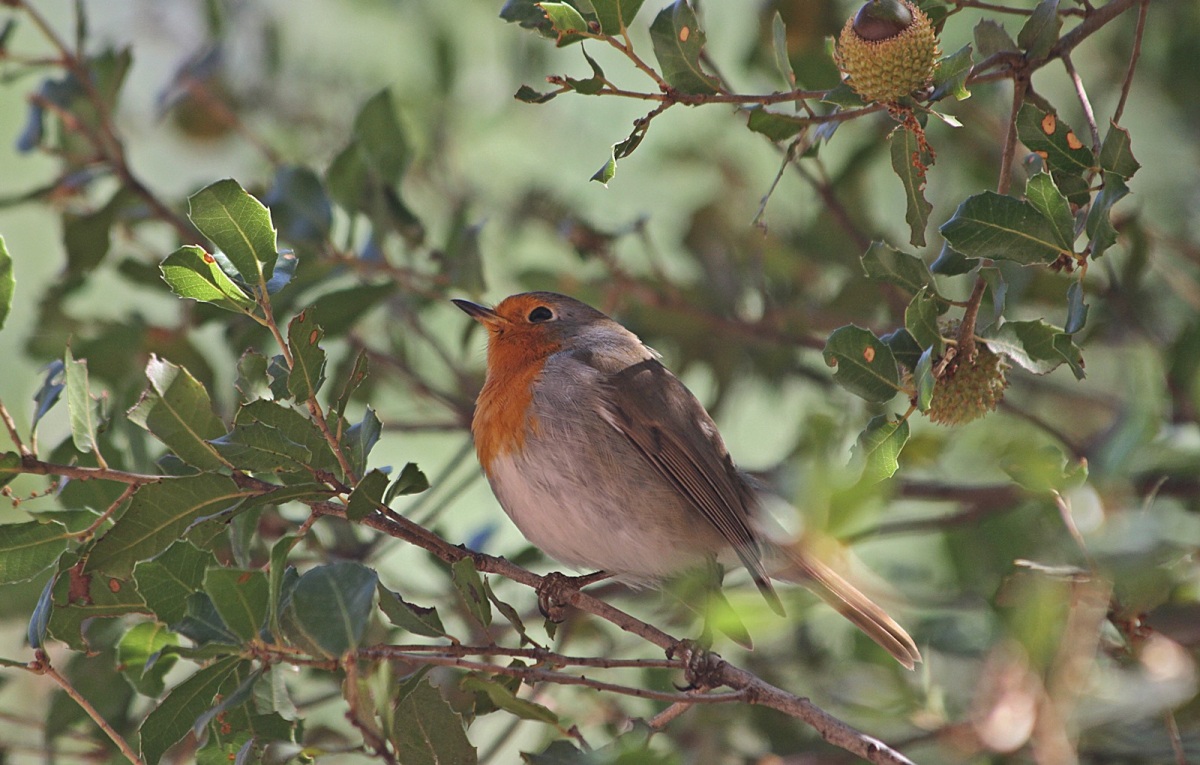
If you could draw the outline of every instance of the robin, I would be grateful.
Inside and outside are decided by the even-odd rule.
[[[579,569],[595,569],[634,586],[650,586],[683,571],[711,562],[744,566],[773,609],[784,613],[770,577],[804,583],[910,669],[922,659],[913,640],[885,611],[829,567],[795,546],[773,543],[760,527],[759,500],[748,479],[737,470],[713,421],[700,402],[638,337],[605,314],[573,298],[550,292],[530,292],[510,296],[492,308],[461,299],[452,302],[488,330],[487,377],[477,402],[471,429],[478,458],[499,503],[528,540],[557,561]]]

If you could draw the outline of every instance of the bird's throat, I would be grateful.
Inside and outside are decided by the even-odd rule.
[[[490,475],[490,466],[495,458],[522,447],[528,434],[537,428],[536,416],[532,410],[533,387],[541,373],[547,358],[561,347],[558,342],[548,342],[546,337],[493,335],[489,338],[487,379],[477,401],[472,427],[476,451],[481,465]]]

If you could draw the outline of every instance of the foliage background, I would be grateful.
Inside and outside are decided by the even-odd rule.
[[[131,44],[134,61],[116,118],[134,168],[156,194],[173,205],[216,178],[233,177],[255,192],[269,187],[279,161],[322,170],[344,145],[359,107],[382,87],[390,89],[412,154],[401,188],[423,227],[423,243],[390,236],[387,256],[418,271],[330,346],[335,363],[362,345],[400,362],[378,365],[367,398],[387,427],[371,464],[419,463],[434,483],[430,492],[394,505],[435,525],[444,538],[533,561],[479,479],[464,426],[482,365],[482,339],[443,297],[480,296],[495,300],[521,289],[551,287],[597,303],[643,336],[709,405],[740,465],[765,475],[821,529],[854,544],[854,554],[898,592],[899,613],[928,656],[916,674],[905,673],[802,592],[788,597],[801,622],[779,623],[745,586],[729,594],[759,647],[749,655],[718,637],[718,651],[926,762],[1052,760],[1046,698],[1054,698],[1070,748],[1084,761],[1173,761],[1177,743],[1199,758],[1196,695],[1198,492],[1200,488],[1200,244],[1195,213],[1200,197],[1199,73],[1188,57],[1200,44],[1200,10],[1186,0],[1151,2],[1142,57],[1123,121],[1142,167],[1118,211],[1121,240],[1083,279],[1092,311],[1081,336],[1089,377],[1076,383],[1063,368],[1042,379],[1016,370],[1005,408],[982,421],[953,430],[916,422],[897,477],[876,485],[859,482],[850,447],[870,416],[882,412],[832,385],[818,351],[832,328],[851,322],[883,332],[902,323],[906,296],[863,278],[859,257],[872,238],[905,244],[904,198],[888,163],[883,116],[845,124],[803,172],[786,171],[765,209],[766,232],[752,224],[783,156],[779,147],[743,128],[744,116],[725,106],[676,107],[661,116],[607,188],[587,181],[646,105],[567,94],[545,105],[520,104],[511,94],[552,74],[588,75],[577,46],[563,49],[500,20],[491,2],[87,2],[90,50]],[[156,263],[177,245],[164,227],[115,228],[111,253],[65,297],[62,322],[38,307],[67,286],[60,214],[104,201],[103,181],[84,198],[46,197],[0,208],[0,230],[15,261],[18,290],[0,341],[0,397],[25,429],[45,363],[60,357],[67,332],[76,350],[92,341],[91,369],[125,410],[142,385],[143,352],[155,348],[153,333],[122,346],[121,326],[175,327],[202,318],[158,286],[130,281],[120,262]],[[777,7],[789,25],[789,51],[807,87],[834,85],[822,51],[854,4],[799,1],[775,4],[702,3],[709,57],[740,91],[765,93],[782,87],[769,59],[769,21]],[[939,153],[926,190],[934,209],[927,263],[937,254],[936,228],[965,196],[993,187],[1010,95],[1006,86],[992,83],[945,107],[966,125],[956,130],[931,122],[930,139]],[[664,761],[757,761],[768,752],[837,758],[800,724],[758,709],[692,708],[653,744]],[[14,762],[41,761],[47,720],[68,720],[76,734],[56,739],[65,759],[105,744],[85,719],[53,718],[57,692],[45,679],[7,670],[0,678],[0,752]],[[450,590],[422,551],[396,543],[367,548],[375,533],[321,521],[311,556],[366,557],[390,585],[454,612]],[[55,158],[14,150],[39,73],[11,64],[0,97],[0,199],[9,199],[56,177]],[[1069,602],[1097,594],[1048,570],[1014,567],[1015,559],[1102,572],[1130,616],[1148,614],[1151,630],[1136,640],[1109,624],[1081,636],[1066,629]],[[625,717],[651,717],[662,705],[555,687],[538,695],[597,747],[622,733]],[[1074,57],[1100,120],[1114,109],[1133,38],[1132,11],[1079,48]],[[186,333],[211,376],[178,357],[208,383],[223,416],[235,410],[234,364],[249,336],[208,320]],[[330,750],[353,743],[333,681],[314,672],[292,683],[311,736]],[[201,78],[234,111],[246,133],[231,129],[194,101],[161,109],[174,72],[217,42],[220,62]],[[1069,275],[1007,271],[1014,317],[1063,322]],[[26,658],[25,629],[46,576],[0,589],[0,657]],[[652,657],[654,649],[584,619],[565,630],[577,651]],[[1091,473],[1066,495],[1095,570],[1066,531],[1044,476],[1083,457]],[[1084,122],[1062,67],[1039,71],[1034,84],[1077,130]],[[998,18],[1015,35],[1020,18],[969,10],[952,17],[941,39],[946,53],[970,41],[975,19]],[[498,763],[544,747],[548,729],[528,722],[499,744]],[[609,594],[655,624],[674,608],[670,596]],[[52,53],[30,24],[21,23],[7,47],[29,58]],[[486,751],[510,722],[492,714],[471,725],[471,741]],[[614,80],[638,77],[614,52],[591,45],[589,51]],[[40,427],[47,450],[70,434],[64,406]],[[74,25],[70,3],[35,3],[65,37]],[[56,507],[48,497],[0,509],[6,523]],[[306,299],[358,280],[345,270],[304,285]],[[501,596],[530,612],[529,591],[497,583]],[[649,671],[630,680],[669,690],[672,677]],[[119,714],[135,721],[152,703],[142,696]],[[12,484],[18,497],[45,488],[45,478]],[[946,292],[964,300],[970,283],[944,279]],[[337,217],[335,240],[347,238],[347,219]],[[647,8],[634,40],[658,8]]]

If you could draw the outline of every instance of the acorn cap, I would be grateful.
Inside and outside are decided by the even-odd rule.
[[[996,354],[984,344],[977,341],[975,359],[961,361],[957,366],[935,382],[931,404],[926,413],[930,420],[936,423],[950,426],[964,424],[979,418],[994,410],[1002,399],[1008,383],[1006,375],[1009,366],[1001,355]]]
[[[929,18],[916,6],[907,0],[868,0],[853,18],[848,19],[839,37],[835,52],[836,64],[847,77],[849,85],[867,101],[893,102],[928,84],[932,76],[939,53],[938,42]]]

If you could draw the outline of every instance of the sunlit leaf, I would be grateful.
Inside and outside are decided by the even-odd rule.
[[[232,179],[225,179],[209,185],[189,198],[189,216],[199,231],[215,244],[234,266],[246,283],[265,287],[272,274],[277,255],[276,235],[268,209]]]
[[[651,39],[663,78],[671,87],[683,94],[715,94],[720,80],[704,71],[701,65],[701,56],[706,39],[694,11],[687,0],[676,0],[658,14],[650,28]]]
[[[184,368],[153,355],[145,368],[149,385],[139,402],[127,414],[129,419],[152,433],[182,460],[203,470],[214,470],[228,464],[207,441],[220,437],[225,431],[224,425],[214,413],[208,391]]]
[[[863,480],[873,484],[891,477],[899,468],[898,457],[909,437],[909,426],[907,420],[895,421],[884,415],[873,417],[859,437],[855,450],[856,455],[864,461]]]
[[[830,335],[823,352],[826,363],[835,367],[834,381],[868,401],[884,402],[890,400],[899,390],[899,375],[895,360],[889,347],[868,330],[852,325],[839,328]]]
[[[952,218],[940,227],[940,231],[954,250],[969,257],[1009,260],[1025,265],[1054,262],[1063,251],[1059,243],[1060,235],[1054,224],[1026,201],[988,191],[968,198],[959,207]]]

